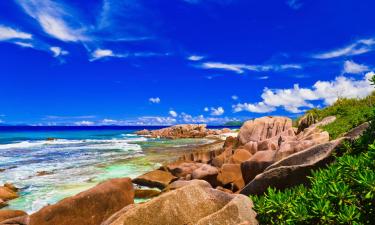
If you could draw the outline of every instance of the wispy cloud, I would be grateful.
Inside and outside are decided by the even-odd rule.
[[[160,103],[161,101],[162,100],[158,97],[151,97],[150,99],[149,97],[149,102],[156,104]]]
[[[342,57],[365,54],[366,53],[374,50],[375,40],[375,39],[370,38],[372,39],[362,39],[355,42],[342,48],[340,48],[330,51],[317,54],[316,54],[311,57],[318,59],[328,59]]]
[[[15,39],[21,39],[28,40],[32,39],[32,35],[28,33],[14,29],[10,27],[5,27],[7,26],[0,25],[0,41],[10,40]]]
[[[83,40],[87,40],[88,38],[84,33],[84,27],[81,26],[77,20],[77,15],[72,15],[72,8],[68,13],[66,10],[67,6],[64,5],[55,1],[47,0],[39,1],[41,0],[16,0],[26,13],[37,21],[44,31],[46,33],[52,37],[66,42],[75,42]]]
[[[192,55],[188,57],[188,60],[193,61],[199,61],[203,59],[205,57],[197,55],[196,55]]]
[[[96,124],[92,121],[77,121],[79,122],[75,122],[74,125],[79,126],[92,126]]]
[[[27,48],[34,48],[35,46],[33,44],[25,42],[21,42],[17,41],[16,42],[12,42],[15,44],[22,47]]]
[[[235,101],[239,99],[240,98],[236,95],[233,95],[231,96],[232,100],[236,100]]]
[[[351,60],[348,60],[344,62],[344,67],[343,72],[346,73],[357,74],[362,73],[368,71],[369,71],[369,67],[365,65],[361,64],[358,64]]]
[[[205,62],[200,65],[201,68],[206,69],[215,69],[231,71],[235,72],[239,74],[243,74],[246,71],[260,72],[275,71],[294,69],[302,69],[302,66],[297,64],[293,64],[273,65],[259,65],[239,64],[231,64],[219,62]]]
[[[273,89],[265,88],[261,97],[264,101],[256,103],[245,103],[233,105],[234,112],[247,111],[257,113],[265,113],[274,111],[279,107],[281,107],[288,112],[297,113],[304,111],[304,108],[311,108],[315,107],[312,101],[320,100],[324,102],[325,105],[331,105],[339,98],[361,98],[370,94],[374,89],[369,80],[375,73],[373,72],[368,72],[362,79],[358,80],[343,76],[336,77],[336,79],[332,81],[318,81],[310,88],[300,88],[298,84],[294,85],[294,87],[290,89]]]

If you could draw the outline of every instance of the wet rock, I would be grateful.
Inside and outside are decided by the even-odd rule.
[[[133,186],[130,178],[122,178],[120,179],[112,179],[99,184],[96,186],[90,189],[72,197],[66,198],[56,204],[47,206],[30,216],[30,221],[28,225],[73,225],[77,224],[94,225],[100,224],[106,220],[112,215],[127,205],[134,203],[134,193]]]
[[[144,186],[151,187],[156,187],[160,189],[162,189],[172,182],[178,179],[177,177],[173,176],[170,172],[159,170],[156,170],[149,172],[134,179],[133,178],[133,183]]]
[[[38,171],[37,174],[37,176],[44,176],[53,174],[53,172],[49,171]]]

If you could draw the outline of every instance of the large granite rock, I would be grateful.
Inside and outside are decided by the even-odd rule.
[[[27,216],[27,213],[23,211],[17,210],[0,210],[0,224],[5,224],[9,222],[6,222],[7,220],[23,216]],[[6,223],[3,222],[5,221]]]
[[[246,195],[255,194],[261,194],[265,192],[268,187],[273,187],[279,189],[283,189],[307,182],[307,176],[311,175],[311,170],[323,167],[333,160],[332,154],[337,147],[340,146],[344,138],[311,147],[303,151],[294,154],[266,168],[264,172],[258,175],[239,192]]]
[[[366,131],[370,124],[367,122],[364,123],[354,128],[345,134],[343,136],[352,141],[357,139]]]
[[[156,187],[161,189],[165,188],[168,184],[178,179],[177,177],[173,176],[170,172],[159,170],[154,170],[138,177],[132,180],[133,183],[144,186],[151,187]]]
[[[194,173],[192,172],[205,164],[201,163],[200,163],[192,161],[179,161],[166,165],[165,168],[175,176],[178,177],[185,177],[188,175]]]
[[[145,203],[137,205],[129,206],[115,214],[101,225],[153,225],[157,224],[168,225],[185,225],[189,224],[202,225],[214,224],[221,225],[236,225],[243,222],[247,222],[252,225],[258,224],[255,218],[256,214],[252,209],[253,205],[251,199],[245,196],[230,194],[213,189],[206,181],[194,180],[188,185],[173,191],[164,194]]]
[[[292,128],[292,119],[285,117],[272,117],[268,116],[245,122],[240,129],[238,136],[240,145],[244,145],[251,141],[256,142],[262,141],[276,136],[286,130]]]
[[[230,159],[230,162],[236,164],[240,164],[245,161],[251,158],[252,156],[252,154],[246,150],[244,149],[237,149],[237,151],[236,149]]]
[[[266,168],[276,162],[276,151],[270,150],[266,150],[268,151],[260,151],[258,152],[248,160],[242,163],[241,164],[241,170],[243,178],[243,179],[246,185],[248,183],[252,180],[259,174],[263,172]]]
[[[102,223],[112,215],[127,205],[134,203],[134,193],[133,186],[130,178],[123,178],[119,179],[112,179],[102,183],[90,189],[72,197],[67,198],[53,205],[50,205],[43,208],[29,217],[29,225],[76,225],[80,224],[91,225],[97,225]]]

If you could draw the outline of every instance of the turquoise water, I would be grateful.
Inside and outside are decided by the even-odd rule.
[[[6,170],[0,173],[0,184],[10,182],[21,188],[21,197],[9,202],[9,208],[24,210],[30,213],[38,210],[45,205],[54,203],[62,199],[87,189],[106,179],[118,177],[129,177],[133,178],[160,166],[165,159],[162,153],[167,150],[182,146],[206,143],[207,140],[200,139],[168,140],[150,139],[133,134],[134,129],[125,129],[71,130],[11,130],[4,129],[0,130],[0,168]],[[42,172],[47,175],[37,176]]]

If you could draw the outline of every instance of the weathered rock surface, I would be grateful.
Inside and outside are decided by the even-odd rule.
[[[240,144],[244,145],[251,141],[256,142],[262,141],[270,138],[276,136],[286,130],[292,128],[292,121],[290,118],[282,117],[272,117],[264,117],[253,120],[248,121],[244,123],[239,132],[238,136]]]
[[[317,120],[313,114],[309,113],[303,116],[303,117],[299,119],[298,124],[298,128],[297,133],[303,132],[302,131],[306,128],[307,128],[317,122]]]
[[[177,177],[185,177],[189,174],[192,174],[194,170],[195,170],[205,164],[201,163],[190,161],[178,161],[167,165],[166,168],[168,171],[172,173],[172,175],[176,176]]]
[[[255,218],[256,214],[252,209],[253,205],[250,199],[245,196],[230,194],[213,189],[206,181],[194,180],[188,185],[173,191],[164,194],[145,203],[125,208],[101,225],[153,225],[157,224],[172,225],[197,224],[201,225],[206,224],[235,225],[247,221],[251,224],[258,224]]]
[[[332,154],[336,148],[340,145],[344,139],[340,139],[318,145],[292,155],[270,166],[262,173],[258,175],[248,184],[241,190],[241,193],[246,195],[253,194],[261,194],[265,192],[268,187],[274,187],[278,189],[282,189],[294,186],[303,183],[307,182],[307,176],[310,175],[312,169],[316,169],[324,166],[332,161]]]
[[[230,159],[231,163],[238,164],[240,164],[245,161],[251,158],[252,156],[252,154],[246,150],[244,149],[239,149],[235,150],[233,155],[232,155]]]
[[[0,209],[8,205],[9,204],[5,203],[7,202],[1,199],[0,200]]]
[[[74,225],[79,224],[92,225],[96,225],[100,224],[112,215],[127,205],[134,203],[134,193],[133,186],[130,178],[122,178],[120,179],[112,179],[102,183],[94,187],[75,196],[67,198],[53,205],[47,206],[43,208],[29,217],[30,220],[28,225]]]
[[[165,188],[168,184],[178,179],[177,177],[173,176],[170,172],[159,170],[156,170],[149,172],[134,179],[133,178],[133,183],[144,186],[151,187],[156,187],[161,189]]]

